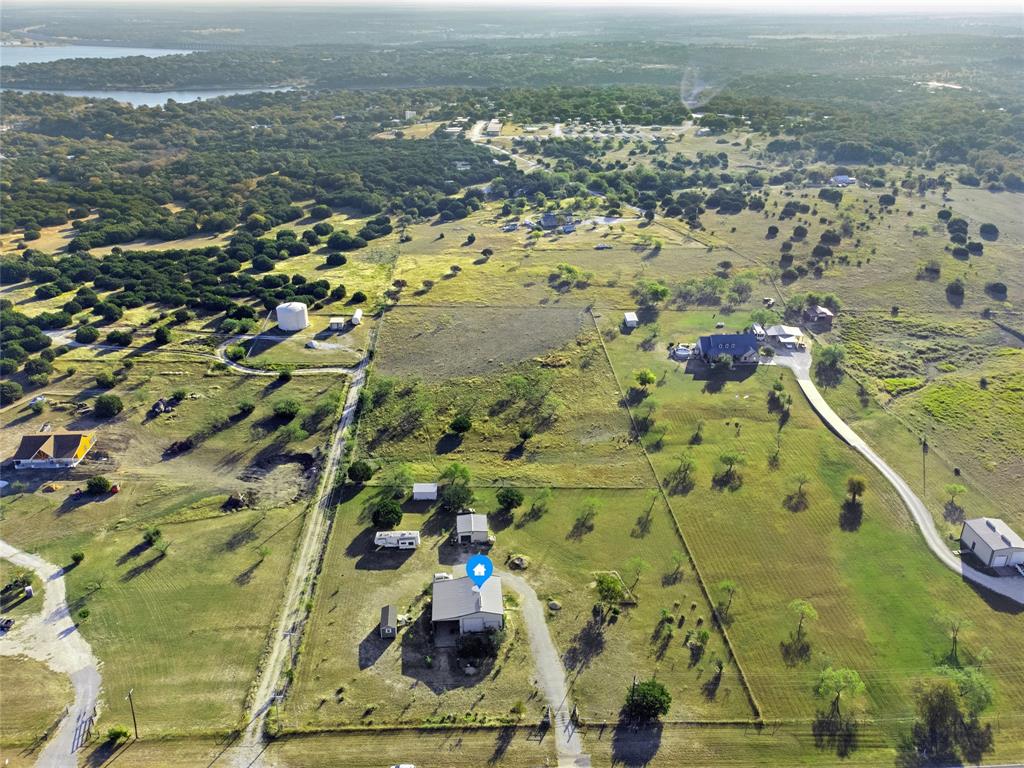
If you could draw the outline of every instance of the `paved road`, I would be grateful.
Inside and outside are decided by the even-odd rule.
[[[571,719],[573,705],[569,695],[565,670],[548,628],[543,605],[533,588],[522,577],[506,572],[496,572],[502,580],[522,597],[521,611],[526,627],[539,685],[545,696],[552,715],[552,726],[556,742],[556,749],[560,768],[587,768],[591,765],[590,756],[583,753],[581,737]]]
[[[259,673],[249,721],[239,741],[229,748],[231,764],[240,768],[261,765],[267,745],[263,738],[263,729],[268,711],[283,692],[280,682],[292,656],[293,644],[299,637],[304,605],[311,576],[316,568],[325,545],[329,528],[328,513],[331,506],[335,475],[342,459],[345,443],[345,430],[353,423],[360,390],[365,382],[369,359],[365,358],[352,372],[352,379],[341,416],[335,428],[331,448],[324,463],[317,500],[307,519],[300,543],[299,551],[290,574],[278,621],[274,629],[271,648]]]
[[[41,612],[18,623],[12,631],[0,637],[0,655],[24,655],[43,662],[55,671],[69,676],[74,689],[74,699],[54,734],[42,751],[36,763],[37,768],[74,768],[77,764],[76,751],[84,740],[96,710],[101,684],[98,663],[88,644],[77,630],[67,607],[63,569],[49,563],[36,556],[22,551],[0,539],[0,556],[18,566],[32,570],[44,583],[43,608]]]
[[[1024,576],[993,577],[964,564],[948,547],[942,535],[937,529],[931,513],[902,477],[893,469],[844,421],[834,411],[819,392],[810,375],[811,357],[809,352],[776,354],[773,362],[793,370],[801,389],[811,406],[833,431],[868,460],[896,490],[921,532],[929,548],[944,565],[958,574],[964,579],[1024,605]]]

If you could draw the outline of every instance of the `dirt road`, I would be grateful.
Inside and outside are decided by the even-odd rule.
[[[99,665],[88,644],[77,630],[67,605],[63,569],[0,540],[0,556],[18,566],[34,571],[44,584],[43,608],[40,613],[16,624],[13,630],[0,637],[0,655],[23,655],[41,661],[55,671],[70,676],[74,691],[74,700],[36,762],[37,768],[74,768],[77,764],[76,750],[85,739],[96,711],[101,684]]]

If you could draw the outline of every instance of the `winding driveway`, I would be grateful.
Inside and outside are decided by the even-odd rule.
[[[0,539],[0,557],[20,567],[33,570],[44,583],[43,608],[41,612],[17,624],[13,630],[0,638],[0,655],[23,655],[41,661],[55,671],[69,676],[74,688],[74,701],[66,711],[55,733],[41,752],[36,764],[40,768],[74,768],[77,764],[76,751],[84,741],[95,713],[101,684],[98,663],[90,647],[78,631],[71,617],[67,603],[63,569],[49,563],[34,555],[21,551]]]
[[[775,355],[773,362],[792,370],[805,397],[823,421],[842,439],[866,458],[886,479],[896,490],[921,532],[929,548],[944,565],[960,575],[963,579],[1024,606],[1024,577],[993,577],[965,564],[949,549],[937,528],[931,514],[923,502],[912,490],[906,481],[881,458],[852,428],[836,414],[817,389],[810,375],[811,355],[807,352],[788,353],[782,350]]]
[[[563,768],[587,768],[591,765],[590,756],[583,753],[581,739],[571,717],[573,708],[566,682],[566,673],[557,650],[553,642],[547,625],[543,606],[534,589],[521,577],[504,571],[496,572],[503,581],[522,597],[521,611],[525,624],[536,671],[538,683],[546,698],[551,714],[559,766]]]

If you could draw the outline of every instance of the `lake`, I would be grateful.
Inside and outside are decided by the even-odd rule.
[[[108,59],[135,56],[155,57],[193,53],[189,50],[80,45],[63,46],[0,46],[0,65],[14,65],[22,63],[44,63],[73,58],[103,58]],[[69,96],[112,99],[135,106],[161,106],[172,100],[182,103],[233,95],[270,91],[288,90],[288,88],[265,88],[261,89],[217,89],[205,90],[199,89],[156,92],[125,90],[70,90],[48,89],[12,89],[21,91],[57,93]]]
[[[8,65],[12,66],[23,63],[43,63],[72,58],[119,58],[133,56],[157,57],[170,55],[191,53],[191,50],[78,45],[66,46],[0,46],[0,65]]]

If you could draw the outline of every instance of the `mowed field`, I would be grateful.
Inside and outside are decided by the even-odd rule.
[[[54,382],[44,389],[48,409],[38,416],[22,405],[4,410],[0,440],[5,458],[14,451],[20,436],[48,428],[95,429],[97,445],[77,469],[60,473],[18,472],[3,497],[3,538],[59,564],[70,565],[72,552],[83,552],[85,560],[66,574],[71,611],[103,665],[104,699],[100,730],[131,719],[122,693],[132,687],[149,735],[225,733],[237,726],[264,647],[303,518],[307,494],[316,477],[311,467],[325,440],[345,383],[337,377],[304,376],[282,385],[273,378],[243,376],[177,352],[109,353],[78,348],[57,359]],[[110,391],[123,399],[125,410],[113,419],[98,421],[85,409],[100,392],[94,377],[105,370],[119,379]],[[119,494],[97,497],[74,493],[97,473],[122,486]],[[287,398],[300,403],[300,413],[290,421],[274,417],[273,404]],[[173,399],[176,392],[183,395],[170,414],[150,415],[149,406],[158,399]],[[144,531],[159,528],[159,542],[151,547],[142,540]],[[244,500],[239,509],[225,503],[233,493]],[[320,403],[327,405],[323,419],[313,419]],[[241,406],[248,401],[255,406],[250,414]]]
[[[710,584],[729,577],[739,586],[729,630],[741,663],[767,718],[811,718],[819,704],[811,694],[818,674],[828,664],[858,669],[867,686],[867,718],[873,723],[863,737],[870,742],[870,728],[880,728],[891,741],[913,716],[913,689],[949,652],[949,637],[940,617],[949,612],[971,620],[972,628],[961,639],[961,660],[978,657],[986,646],[995,653],[984,669],[997,690],[993,716],[1000,719],[1011,743],[1019,748],[1023,638],[1021,609],[978,594],[941,566],[925,548],[904,507],[878,474],[823,426],[802,398],[790,374],[770,366],[732,376],[728,382],[708,381],[666,358],[665,341],[691,341],[714,324],[709,313],[660,313],[661,342],[652,352],[641,350],[632,336],[620,335],[608,344],[614,367],[623,380],[638,368],[649,367],[660,380],[641,407],[668,429],[651,457],[662,479],[672,471],[684,451],[698,463],[693,491],[670,497],[697,562]],[[811,657],[787,660],[783,647],[797,623],[786,605],[796,597],[811,600],[821,618],[810,626]],[[869,479],[862,519],[842,517],[846,477],[858,473]],[[717,488],[712,478],[720,469],[719,455],[727,451],[743,452],[742,485],[735,490]],[[794,398],[791,414],[780,431],[778,415],[768,411],[767,394],[778,377]],[[789,511],[783,501],[796,490],[798,473],[807,473],[808,508],[798,512]],[[701,442],[691,445],[698,423],[703,422]],[[779,449],[779,465],[773,469],[768,460]]]
[[[56,723],[67,705],[73,700],[70,682],[62,675],[53,672],[41,662],[22,656],[0,655],[0,708],[4,714],[0,721],[0,759],[5,760],[12,758],[18,753],[25,757],[33,756],[34,750],[41,746],[40,740],[49,727]]]

